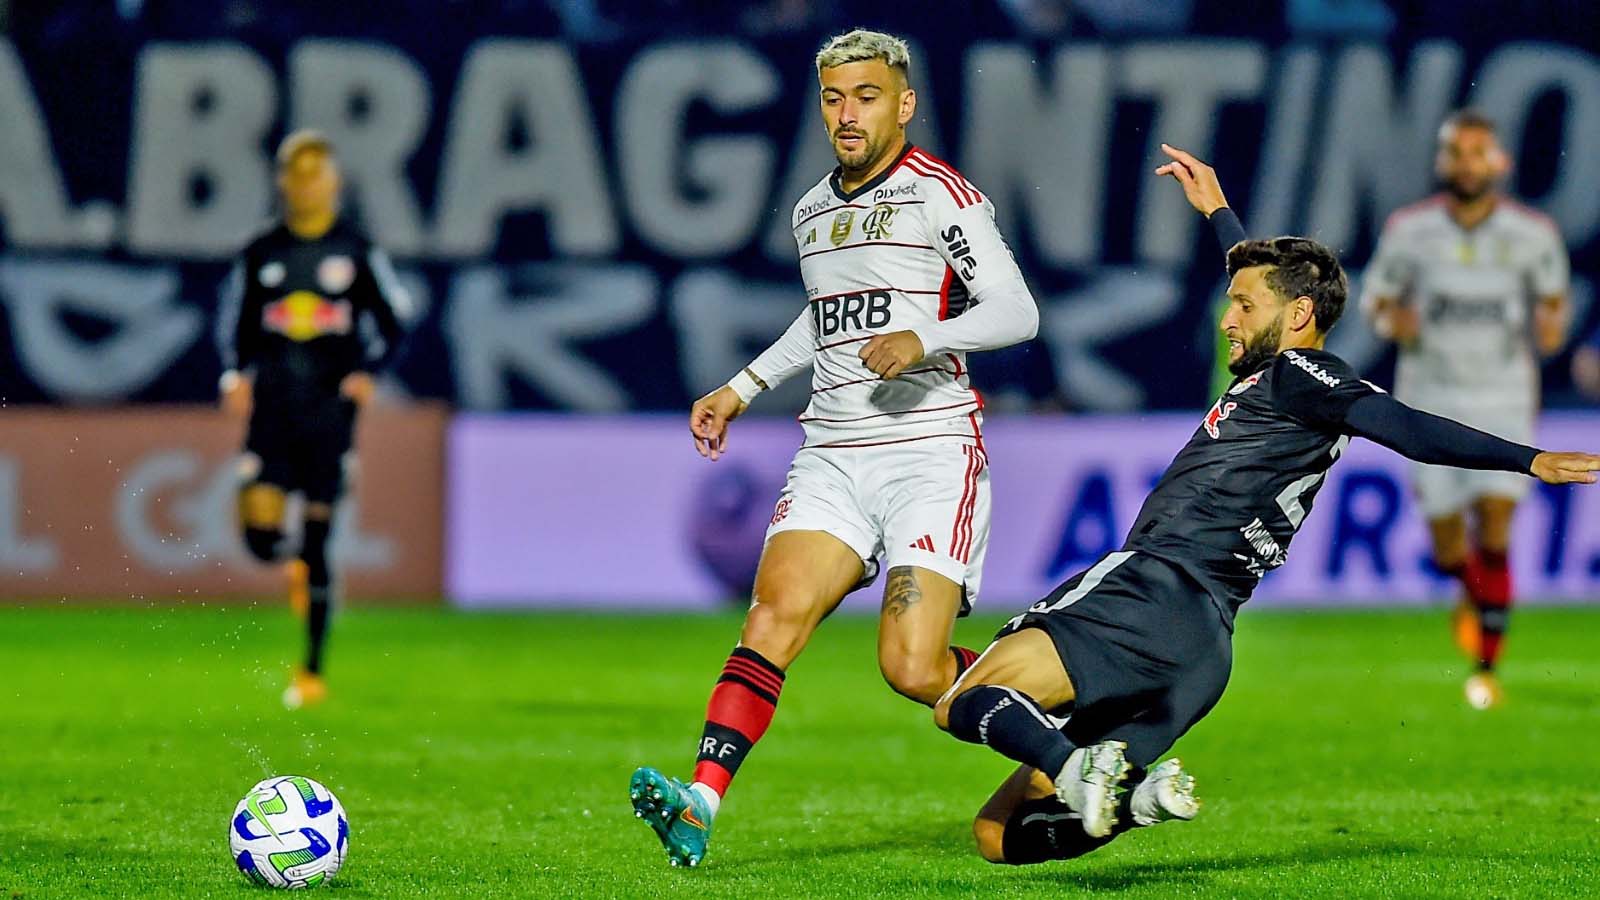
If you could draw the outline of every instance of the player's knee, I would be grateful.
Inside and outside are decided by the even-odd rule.
[[[241,487],[238,497],[238,508],[239,520],[246,529],[273,531],[281,530],[288,501],[283,490],[275,485],[257,482]]]
[[[924,704],[933,705],[949,686],[951,675],[951,660],[947,653],[941,653],[932,660],[904,653],[892,653],[880,656],[880,670],[886,682],[897,693]]]
[[[785,667],[798,655],[808,639],[812,628],[812,618],[810,604],[787,592],[781,590],[768,595],[758,595],[747,614],[740,643],[758,652],[778,666]]]
[[[1001,864],[1005,862],[1003,851],[1004,824],[980,816],[974,819],[973,831],[978,853],[987,862]]]
[[[280,530],[251,527],[247,526],[244,530],[244,542],[250,553],[262,562],[273,562],[279,559],[283,535]]]

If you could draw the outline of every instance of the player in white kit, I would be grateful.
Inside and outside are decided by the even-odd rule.
[[[1364,280],[1363,304],[1379,333],[1400,345],[1395,397],[1403,402],[1517,442],[1531,443],[1539,404],[1539,356],[1557,353],[1565,337],[1568,260],[1559,232],[1548,218],[1508,197],[1500,187],[1512,166],[1490,120],[1468,109],[1455,114],[1441,126],[1435,169],[1444,192],[1391,214]],[[1528,480],[1515,475],[1418,465],[1414,488],[1431,530],[1436,566],[1459,579],[1466,594],[1454,617],[1456,640],[1479,666],[1466,685],[1468,699],[1479,708],[1497,704],[1502,692],[1494,674],[1513,594],[1508,559],[1511,524],[1515,507],[1528,489]]]
[[[1038,309],[995,223],[991,203],[952,167],[908,143],[904,132],[916,109],[916,95],[907,84],[908,52],[903,40],[860,29],[830,40],[816,56],[823,120],[840,166],[801,198],[791,217],[808,303],[782,337],[728,383],[694,403],[690,425],[698,452],[714,461],[728,450],[727,428],[755,396],[807,367],[814,369],[811,401],[800,419],[806,435],[775,508],[741,637],[711,695],[691,786],[644,766],[629,785],[636,814],[652,825],[674,865],[697,865],[704,855],[711,820],[738,766],[771,721],[785,674],[823,618],[851,591],[874,580],[881,559],[888,569],[878,637],[879,668],[893,690],[931,707],[977,654],[950,644],[953,623],[976,599],[989,525],[988,463],[982,436],[982,398],[970,387],[965,354],[1029,341],[1037,332]]]

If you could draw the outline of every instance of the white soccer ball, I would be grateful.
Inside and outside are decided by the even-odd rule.
[[[341,804],[325,786],[303,776],[278,776],[257,783],[237,805],[229,826],[230,852],[237,866],[253,883],[280,888],[307,888],[325,883],[334,877],[346,859],[349,843],[349,823]]]

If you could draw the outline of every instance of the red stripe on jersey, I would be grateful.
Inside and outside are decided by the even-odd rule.
[[[867,383],[884,381],[881,377],[876,376],[872,377],[848,381],[813,390],[810,394],[815,395],[828,392],[845,387]],[[934,372],[949,372],[951,371],[940,366],[931,367],[901,372],[897,377]]]
[[[946,176],[929,169],[925,169],[918,163],[908,158],[908,167],[919,174],[939,181],[945,188],[957,205],[958,209],[963,209],[971,204],[957,186]]]
[[[938,320],[943,321],[948,318],[949,300],[949,295],[954,273],[954,269],[947,264],[945,268],[945,273],[938,293],[940,300],[938,315]]]
[[[873,291],[886,291],[904,294],[923,294],[932,295],[940,292],[933,290],[919,290],[905,289],[889,286],[881,287],[865,287],[812,298],[807,303],[814,303],[836,298]]]
[[[840,443],[836,442],[811,445],[805,445],[804,449],[860,449],[913,442],[931,439],[956,438],[971,439],[974,435],[963,433],[939,433],[935,434],[901,439],[856,443]]]
[[[867,335],[859,337],[840,341],[823,345],[819,345],[816,349],[819,351],[841,346],[870,340],[877,335]]]
[[[982,199],[981,195],[973,185],[950,164],[919,149],[915,154],[919,163],[935,171],[943,174],[953,181],[966,197],[968,204],[980,203]]]
[[[889,416],[909,415],[914,414],[955,409],[970,406],[973,401],[968,400],[960,403],[943,406],[886,412],[856,418],[834,419],[801,416],[796,419],[800,422],[851,423]]]
[[[936,249],[931,245],[927,245],[874,240],[816,251],[804,254],[798,257],[802,260],[813,256],[854,249],[889,246],[932,250]]]

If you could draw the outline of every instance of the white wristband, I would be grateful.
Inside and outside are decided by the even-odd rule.
[[[742,403],[748,404],[764,389],[762,384],[745,369],[739,372],[725,385],[732,389],[739,397]]]

